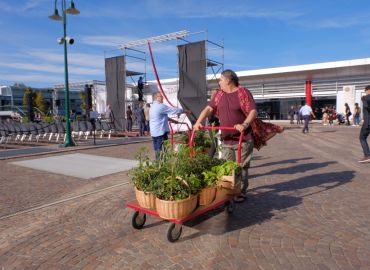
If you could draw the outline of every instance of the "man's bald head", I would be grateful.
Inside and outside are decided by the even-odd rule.
[[[161,93],[162,92],[156,92],[154,95],[155,100],[162,103],[163,101],[163,97]]]

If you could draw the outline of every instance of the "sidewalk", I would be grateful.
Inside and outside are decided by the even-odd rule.
[[[134,230],[131,225],[132,210],[125,208],[125,204],[135,199],[127,171],[87,179],[48,172],[15,165],[11,162],[71,154],[62,152],[29,157],[0,160],[0,269],[211,269],[370,269],[370,165],[356,162],[362,155],[358,138],[359,128],[338,126],[331,127],[312,124],[309,134],[303,134],[299,128],[290,128],[270,141],[267,147],[255,152],[250,171],[250,189],[248,201],[238,205],[231,217],[221,208],[184,224],[182,237],[177,243],[169,243],[166,238],[168,222],[149,216],[143,230]],[[145,146],[153,158],[152,143],[148,142],[74,150],[74,153],[96,156],[133,160],[138,149]]]

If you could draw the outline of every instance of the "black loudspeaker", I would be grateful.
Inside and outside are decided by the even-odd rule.
[[[92,108],[92,85],[90,85],[86,84],[85,87],[85,98],[86,110],[87,112],[91,110]]]

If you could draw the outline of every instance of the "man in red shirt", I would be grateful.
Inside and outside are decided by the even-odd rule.
[[[193,128],[197,130],[202,127],[202,123],[208,115],[210,115],[215,112],[220,121],[220,126],[227,127],[234,127],[237,131],[221,131],[222,146],[222,158],[236,161],[240,132],[244,131],[241,155],[242,177],[242,188],[240,196],[234,200],[237,202],[243,202],[246,197],[246,193],[248,185],[248,170],[250,166],[250,161],[252,157],[253,147],[254,145],[252,133],[251,124],[257,116],[256,104],[250,91],[239,85],[239,80],[235,72],[231,70],[226,70],[221,73],[219,84],[221,89],[214,96],[207,106],[203,110]]]

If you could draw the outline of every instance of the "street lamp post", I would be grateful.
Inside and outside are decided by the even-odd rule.
[[[67,36],[66,27],[67,23],[66,22],[66,13],[76,15],[80,13],[75,7],[73,0],[71,1],[71,5],[67,10],[66,5],[66,1],[62,0],[62,17],[58,13],[57,4],[57,0],[55,0],[55,5],[54,14],[48,17],[53,20],[63,21],[63,37],[60,39],[58,39],[58,43],[64,45],[64,59],[65,81],[65,108],[66,128],[66,132],[65,147],[75,146],[75,144],[72,139],[71,134],[70,116],[69,95],[68,67],[67,48],[67,43],[71,44],[75,41]]]

